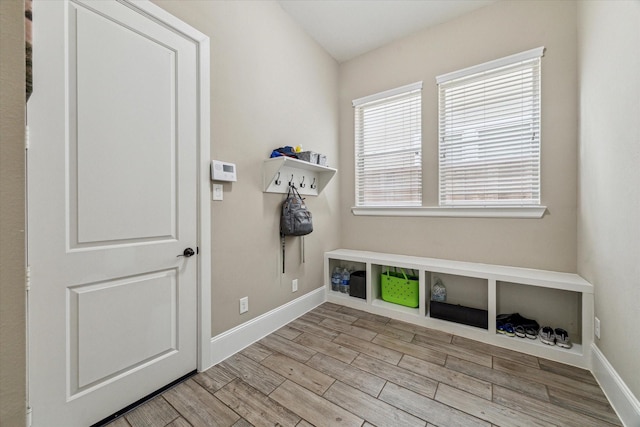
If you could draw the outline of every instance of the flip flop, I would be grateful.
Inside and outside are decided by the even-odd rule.
[[[554,331],[551,327],[547,326],[541,328],[539,332],[540,341],[548,345],[555,345],[556,337]]]
[[[515,336],[515,332],[512,324],[511,323],[507,323],[503,325],[504,332],[503,332],[506,336],[513,337]]]
[[[525,327],[525,334],[526,338],[533,339],[535,340],[538,336],[538,330],[531,327]]]
[[[554,331],[556,338],[556,344],[560,347],[568,349],[572,347],[572,344],[569,338],[567,331],[561,328],[556,328]]]

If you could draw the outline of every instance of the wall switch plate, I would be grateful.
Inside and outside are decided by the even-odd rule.
[[[292,282],[292,292],[297,292],[298,290],[298,279],[293,279]]]
[[[601,331],[600,320],[598,317],[594,317],[594,333],[597,338],[600,339]]]
[[[212,199],[216,201],[222,201],[223,199],[223,185],[221,184],[213,184],[213,195]]]
[[[244,297],[240,299],[240,314],[242,314],[248,312],[248,297]]]

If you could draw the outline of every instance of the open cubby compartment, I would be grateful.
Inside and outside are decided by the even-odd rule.
[[[366,263],[362,262],[339,259],[333,259],[329,258],[329,272],[331,275],[336,267],[345,268],[350,272],[355,271],[366,271]]]
[[[386,301],[382,299],[382,290],[381,275],[390,267],[392,272],[394,268],[398,270],[403,269],[407,275],[414,275],[418,277],[420,273],[419,270],[402,265],[378,264],[371,264],[370,284],[372,305],[408,314],[419,315],[420,311],[420,307],[410,307]],[[420,295],[417,301],[421,301]]]
[[[570,339],[574,345],[582,343],[582,293],[573,291],[543,287],[529,286],[510,282],[496,281],[496,314],[505,314],[518,313],[526,318],[536,320],[541,327],[547,326],[564,329],[568,332]]]
[[[488,313],[489,305],[488,298],[489,292],[487,279],[439,272],[426,273],[429,286],[425,293],[426,302],[429,306],[428,316],[435,319],[440,319],[488,330]],[[439,278],[446,290],[446,298],[445,302],[431,301],[432,288]]]
[[[367,298],[361,299],[363,298],[352,297],[348,294],[346,294],[339,292],[333,291],[331,285],[331,278],[332,274],[336,267],[340,267],[342,269],[346,268],[349,272],[360,271],[366,271],[366,263],[364,262],[345,259],[338,259],[328,258],[328,265],[327,278],[328,282],[326,284],[328,291],[337,296],[343,296],[346,298],[352,298],[363,301]],[[365,285],[365,296],[366,294],[366,283]]]

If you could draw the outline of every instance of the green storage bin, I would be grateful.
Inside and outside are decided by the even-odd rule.
[[[408,276],[402,268],[398,273],[394,267],[393,273],[388,266],[386,272],[381,273],[381,291],[382,299],[385,301],[413,308],[418,307],[419,303],[419,284],[418,277],[414,276]]]

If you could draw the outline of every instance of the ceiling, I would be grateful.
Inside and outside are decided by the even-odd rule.
[[[490,4],[497,0],[277,0],[282,8],[314,39],[333,57],[339,62],[343,62],[422,29],[439,24]]]

